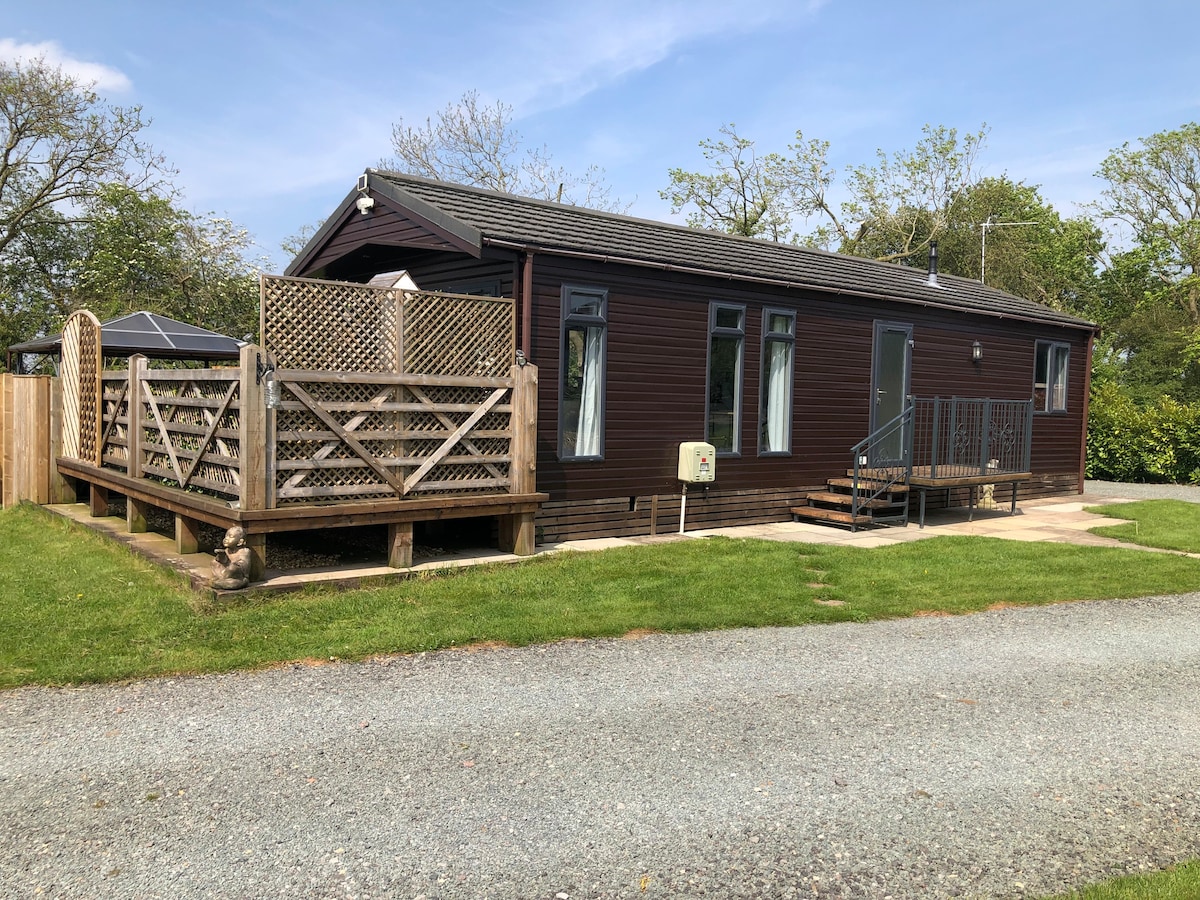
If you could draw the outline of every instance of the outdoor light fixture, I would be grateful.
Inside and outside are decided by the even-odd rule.
[[[971,358],[974,363],[981,363],[983,356],[983,347],[979,340],[974,340],[971,346]]]
[[[263,364],[261,354],[257,354],[256,359],[256,384],[262,384],[266,409],[279,409],[281,402],[281,386],[275,375],[274,364]]]

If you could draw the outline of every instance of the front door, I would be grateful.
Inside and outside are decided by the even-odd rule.
[[[885,426],[905,410],[910,392],[911,370],[912,326],[904,323],[876,321],[874,327],[872,366],[870,429],[872,433]],[[869,465],[874,466],[893,465],[903,460],[906,434],[902,428],[894,428],[873,445]]]

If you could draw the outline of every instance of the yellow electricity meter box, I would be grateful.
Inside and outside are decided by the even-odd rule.
[[[678,480],[688,483],[706,483],[715,481],[715,448],[708,442],[682,442],[679,447]]]

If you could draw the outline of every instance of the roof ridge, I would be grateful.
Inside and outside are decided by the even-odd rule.
[[[927,270],[894,261],[883,261],[804,246],[649,219],[388,170],[367,169],[396,190],[434,208],[492,240],[521,241],[564,252],[583,252],[635,262],[709,268],[723,276],[768,280],[817,289],[841,289],[887,299],[904,299],[993,314],[1029,315],[1039,319],[1094,327],[1091,323],[1036,300],[1012,294],[964,276],[942,273],[930,285]],[[623,235],[608,230],[613,227],[636,230]],[[718,265],[716,259],[722,249],[726,252]],[[889,286],[880,279],[896,282]]]

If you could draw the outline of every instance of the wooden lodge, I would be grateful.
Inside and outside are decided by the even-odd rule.
[[[266,538],[270,533],[369,524],[386,525],[389,564],[411,566],[415,522],[491,519],[500,546],[527,555],[539,541],[666,533],[688,529],[808,518],[851,526],[908,521],[909,510],[999,496],[1015,507],[1021,498],[1082,491],[1093,324],[969,280],[798,247],[718,234],[369,169],[281,277],[262,278],[261,345],[242,346],[237,363],[194,368],[149,361],[143,353],[107,362],[95,318],[78,312],[63,331],[61,387],[5,375],[5,503],[24,496],[44,502],[85,490],[94,516],[105,513],[110,493],[125,496],[128,530],[145,530],[152,508],[174,515],[177,549],[195,551],[200,525],[245,528],[259,577],[267,565]],[[677,476],[680,444],[703,441],[715,448],[715,479],[686,493]],[[52,447],[57,466],[26,466],[11,447],[14,417],[27,420],[27,440]],[[40,486],[8,491],[14,473]]]
[[[852,525],[897,519],[876,511],[885,505],[907,520],[909,504],[969,503],[986,488],[1010,500],[1082,490],[1093,324],[970,280],[787,245],[724,235],[369,169],[287,270],[287,274],[358,283],[401,270],[424,290],[514,298],[518,322],[518,347],[543,373],[537,416],[537,488],[549,497],[535,516],[539,540],[646,534],[676,530],[682,510],[676,450],[683,441],[709,441],[717,449],[716,482],[687,499],[688,528],[780,521],[796,513]]]

